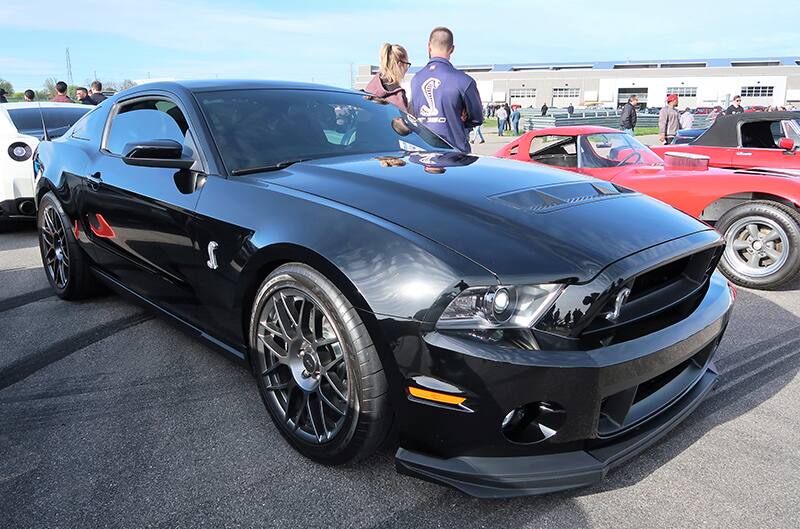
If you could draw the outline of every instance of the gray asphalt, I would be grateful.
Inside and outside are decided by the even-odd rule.
[[[63,302],[49,294],[32,229],[0,234],[0,528],[191,527],[411,527],[417,528],[544,527],[657,527],[800,528],[800,413],[800,300],[798,283],[781,292],[740,291],[731,324],[716,358],[724,377],[718,390],[688,419],[655,447],[609,474],[602,485],[572,493],[501,501],[480,501],[445,488],[395,474],[390,450],[347,468],[327,468],[308,462],[290,449],[271,424],[248,372],[134,305],[114,295],[79,303]]]

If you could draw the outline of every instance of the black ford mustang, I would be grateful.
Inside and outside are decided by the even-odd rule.
[[[613,184],[547,168],[458,153],[406,114],[363,93],[303,84],[216,81],[150,84],[122,92],[89,113],[61,138],[40,144],[34,159],[41,253],[50,284],[63,299],[90,295],[98,279],[141,300],[207,342],[251,365],[265,405],[281,433],[300,453],[325,464],[340,464],[368,455],[390,439],[399,443],[396,459],[398,470],[485,497],[534,494],[588,485],[600,480],[607,470],[645,449],[687,416],[713,387],[717,376],[711,359],[729,318],[734,292],[714,269],[722,251],[722,240],[711,228],[663,204]]]

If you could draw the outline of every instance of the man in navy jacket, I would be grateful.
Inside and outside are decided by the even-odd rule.
[[[431,32],[428,44],[430,62],[412,78],[412,94],[411,109],[413,114],[430,129],[462,152],[471,152],[468,139],[469,131],[483,122],[483,107],[474,79],[453,67],[449,60],[454,50],[453,33],[446,27],[437,27]]]

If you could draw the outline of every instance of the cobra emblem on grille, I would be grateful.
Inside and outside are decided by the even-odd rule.
[[[630,295],[632,289],[625,287],[618,293],[615,299],[614,306],[614,310],[609,312],[604,315],[606,319],[613,322],[617,321],[621,313],[622,307]]]

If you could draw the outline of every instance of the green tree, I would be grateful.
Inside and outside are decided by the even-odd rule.
[[[43,84],[43,88],[45,93],[43,99],[49,99],[55,96],[57,92],[55,86],[59,79],[52,77],[46,79]]]
[[[0,78],[0,88],[4,89],[6,93],[10,95],[14,93],[13,85],[8,81],[4,79]]]

